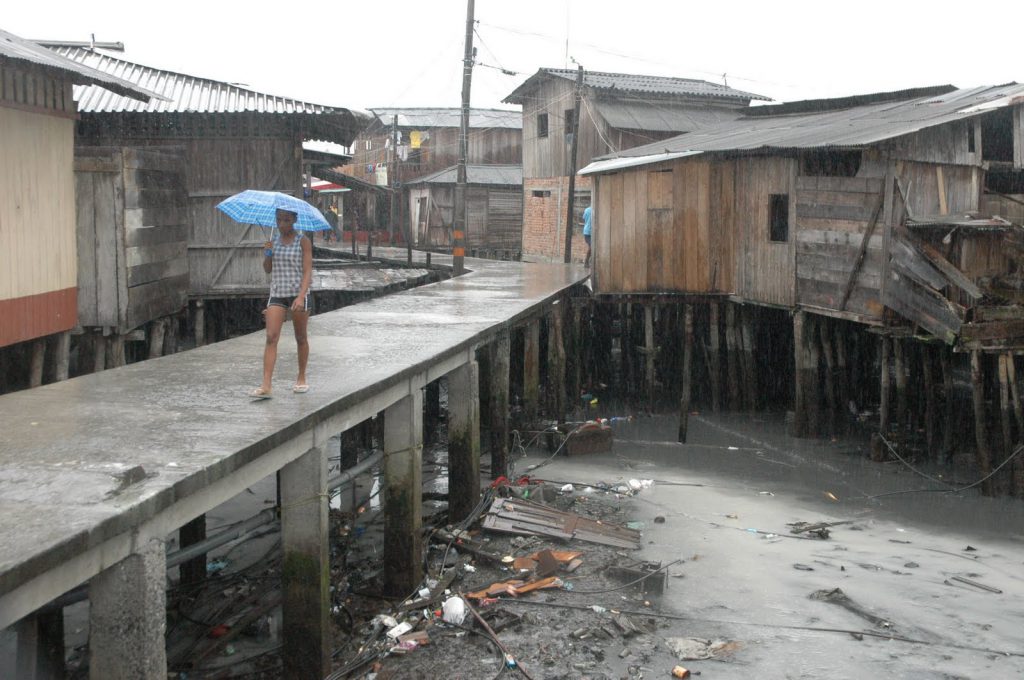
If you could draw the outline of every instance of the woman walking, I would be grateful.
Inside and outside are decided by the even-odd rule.
[[[305,378],[309,352],[307,333],[309,312],[309,290],[312,278],[312,243],[294,228],[298,214],[289,210],[276,209],[277,232],[272,241],[267,243],[263,265],[264,271],[271,274],[270,296],[264,313],[266,326],[266,340],[263,362],[262,384],[249,395],[257,399],[269,399],[272,395],[272,379],[277,357],[278,341],[287,313],[291,309],[298,359],[298,376],[291,390],[296,393],[306,393],[309,388]]]

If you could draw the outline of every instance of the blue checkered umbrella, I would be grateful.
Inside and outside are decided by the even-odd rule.
[[[276,210],[280,209],[296,213],[298,217],[294,229],[305,231],[319,231],[331,229],[330,225],[317,209],[303,200],[279,192],[247,190],[221,201],[216,207],[237,222],[275,228],[276,224]]]

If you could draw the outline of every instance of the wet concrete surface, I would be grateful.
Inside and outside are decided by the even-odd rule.
[[[723,660],[681,662],[688,668],[714,678],[1008,678],[1024,676],[1024,505],[1019,499],[988,499],[975,494],[915,493],[868,498],[872,495],[935,486],[893,465],[867,461],[867,443],[853,436],[836,443],[789,438],[783,418],[769,415],[691,416],[689,443],[675,444],[676,420],[668,416],[617,424],[613,454],[555,459],[534,473],[550,480],[613,484],[632,478],[657,480],[633,499],[634,518],[646,524],[643,559],[669,561],[682,558],[659,609],[688,618],[658,630],[659,637],[682,636],[740,641],[741,649]],[[832,527],[828,540],[793,537],[787,522],[849,522]],[[835,604],[809,598],[814,592],[839,588],[874,621]],[[854,636],[843,631],[868,631],[907,638],[913,642]],[[1003,591],[997,594],[953,579],[957,576]],[[667,677],[670,668],[652,668],[647,677]],[[517,472],[524,473],[536,459],[517,460]]]

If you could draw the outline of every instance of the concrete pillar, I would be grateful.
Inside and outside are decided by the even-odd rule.
[[[511,334],[507,329],[500,332],[493,342],[488,346],[490,370],[490,415],[489,420],[490,428],[491,478],[495,479],[508,474],[509,436],[509,386]]]
[[[532,319],[527,324],[524,333],[523,382],[523,401],[525,420],[529,424],[535,421],[539,412],[540,390],[540,319]]]
[[[56,680],[66,676],[65,658],[63,608],[26,617],[16,625],[17,644],[15,677],[19,680]]]
[[[89,584],[90,648],[89,671],[91,680],[165,680],[167,675],[165,641],[166,603],[166,573],[165,542],[152,538],[141,543],[134,553],[94,577]]]
[[[279,483],[281,500],[282,580],[282,661],[289,678],[319,680],[330,672],[331,637],[328,617],[329,611],[328,499],[327,492],[328,467],[326,452],[321,448],[315,447],[280,470]]]
[[[564,421],[566,410],[566,355],[563,334],[563,310],[565,305],[556,301],[551,307],[548,317],[548,380],[547,391],[549,398],[548,410],[550,415],[560,422]]]
[[[479,367],[475,359],[470,361],[447,375],[448,401],[449,517],[451,522],[457,522],[467,517],[479,501],[480,491],[480,473],[479,469],[480,447]]]
[[[422,476],[422,393],[419,389],[386,409],[384,419],[384,491],[383,495],[385,519],[384,536],[385,593],[397,596],[407,596],[418,586],[422,578],[422,538],[421,534]]]

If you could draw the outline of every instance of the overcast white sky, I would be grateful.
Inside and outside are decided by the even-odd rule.
[[[888,0],[817,1],[667,0],[476,0],[478,62],[518,72],[514,77],[480,65],[474,70],[472,106],[505,108],[500,100],[540,67],[571,67],[573,57],[589,70],[677,76],[720,82],[726,73],[729,86],[787,101],[951,83],[962,87],[1024,80],[1024,0],[975,2]],[[259,90],[318,103],[363,109],[387,106],[459,106],[466,0],[432,0],[283,2],[74,0],[8,1],[0,17],[0,27],[24,38],[113,41],[126,43],[124,58],[150,66],[247,85]]]

